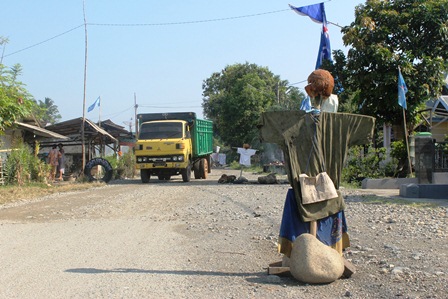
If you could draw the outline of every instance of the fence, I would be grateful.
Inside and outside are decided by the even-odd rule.
[[[438,143],[434,143],[434,172],[448,172],[448,142],[436,142]]]

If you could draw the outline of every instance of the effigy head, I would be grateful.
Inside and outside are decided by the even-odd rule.
[[[334,86],[334,79],[332,75],[326,70],[321,69],[317,69],[310,74],[308,78],[308,84],[305,89],[310,98],[329,98],[332,93]]]

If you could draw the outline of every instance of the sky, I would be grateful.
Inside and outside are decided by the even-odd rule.
[[[289,8],[288,4],[299,7],[318,3],[321,1],[293,0],[289,2],[266,0],[181,0],[162,1],[146,0],[84,0],[87,26],[87,64],[85,64],[86,44],[83,11],[83,0],[14,0],[1,3],[0,36],[10,41],[0,51],[3,55],[2,63],[9,68],[18,62],[24,69],[20,79],[34,98],[43,101],[47,97],[52,99],[59,110],[63,121],[83,116],[84,102],[84,71],[86,66],[86,84],[85,117],[95,122],[108,119],[129,129],[129,124],[135,122],[134,99],[138,106],[137,113],[193,111],[202,118],[202,85],[204,80],[229,65],[248,62],[264,67],[303,91],[307,77],[314,70],[319,46],[322,25],[316,23],[307,17],[298,15]],[[351,0],[333,0],[325,2],[327,21],[343,26],[350,25],[354,20],[355,7],[365,1]],[[332,50],[340,49],[346,52],[339,27],[329,24],[329,32]],[[101,105],[90,112],[86,109],[101,97]]]

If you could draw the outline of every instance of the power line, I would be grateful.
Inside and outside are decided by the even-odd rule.
[[[130,24],[124,24],[102,23],[87,23],[86,26],[107,26],[126,27],[149,26],[166,26],[181,25],[203,23],[225,21],[237,19],[255,17],[269,14],[273,14],[288,11],[291,9],[282,9],[284,10],[279,10],[267,12],[239,16],[222,18],[211,19],[191,21],[174,22],[158,23],[152,23]],[[77,26],[64,32],[42,41],[24,48],[11,53],[6,54],[2,57],[7,57],[21,52],[45,43],[64,35],[69,33],[79,28],[84,26],[86,24],[82,24]]]
[[[308,80],[304,80],[302,81],[297,82],[293,83],[288,84],[290,85],[295,85],[303,83],[308,82]]]
[[[199,108],[202,106],[176,106],[178,105],[174,106],[159,106],[149,105],[145,105],[139,104],[139,107],[154,108],[166,109],[167,108]]]
[[[254,14],[246,15],[231,17],[211,19],[202,20],[188,21],[176,22],[154,23],[135,23],[125,24],[103,23],[89,23],[89,25],[96,26],[122,26],[126,27],[127,26],[131,27],[132,26],[163,26],[180,25],[191,24],[204,23],[224,21],[244,18],[255,17],[264,15],[277,13],[281,12],[290,11],[290,9],[285,9],[281,10],[267,12]]]
[[[84,24],[80,24],[82,25],[77,26],[62,33],[52,37],[40,42],[24,48],[20,50],[4,55],[3,57],[7,57],[18,53],[29,49],[42,44],[48,42],[61,36],[69,33],[79,28],[84,26]]]
[[[134,108],[134,106],[132,106],[124,110],[117,112],[106,115],[103,116],[106,117],[112,118],[116,117],[121,114],[130,110]]]

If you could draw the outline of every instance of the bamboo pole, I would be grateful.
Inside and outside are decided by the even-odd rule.
[[[405,110],[403,107],[402,111],[403,110],[404,130],[406,143],[406,146],[408,159],[409,173],[411,177],[412,175],[412,168],[410,154],[409,146],[408,141],[408,134],[406,122]]]
[[[84,74],[84,80],[83,101],[83,113],[81,130],[82,150],[82,169],[83,171],[86,163],[85,154],[85,122],[86,100],[86,91],[87,69],[87,51],[88,47],[87,30],[87,26],[85,10],[85,0],[83,0],[83,14],[84,18],[85,36],[85,53]]]

